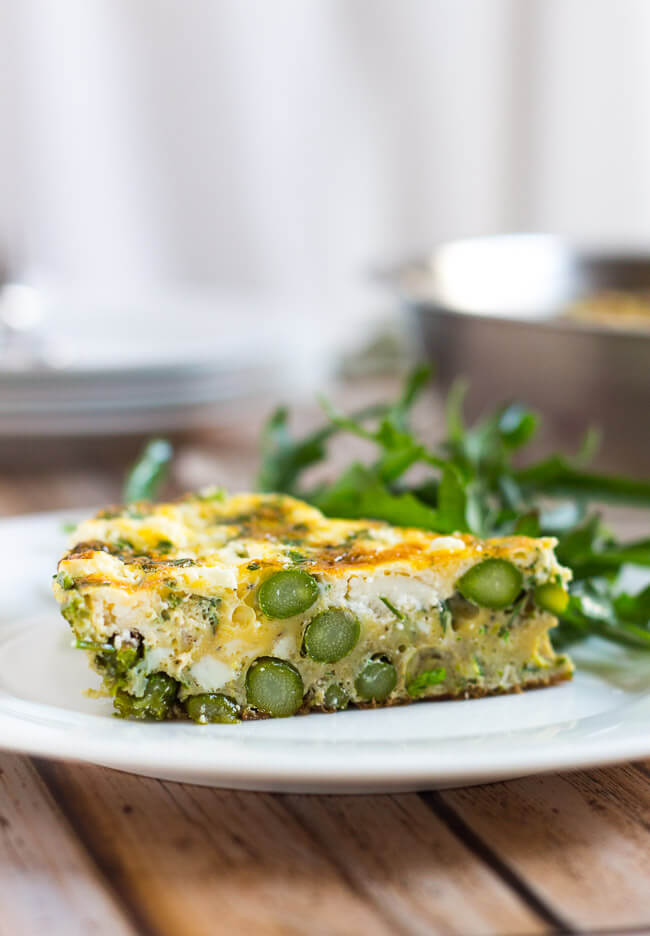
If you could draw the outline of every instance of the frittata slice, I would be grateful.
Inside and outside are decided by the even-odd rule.
[[[305,503],[284,495],[242,494],[228,497],[215,488],[169,504],[139,504],[103,511],[77,528],[69,552],[60,560],[53,590],[79,647],[87,651],[118,714],[138,718],[188,717],[201,722],[293,715],[298,712],[396,704],[420,699],[463,698],[548,685],[571,677],[571,662],[554,652],[549,637],[569,574],[554,557],[555,540],[519,536],[481,541],[467,534],[447,536],[370,521],[332,520]]]

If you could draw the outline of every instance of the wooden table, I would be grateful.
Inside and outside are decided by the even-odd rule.
[[[407,934],[650,933],[650,762],[577,773],[537,777],[465,789],[386,796],[301,796],[230,792],[146,779],[101,768],[51,762],[0,753],[0,936],[159,934],[163,936],[218,936],[222,934]],[[50,460],[49,469],[8,467],[0,477],[0,513],[107,502],[117,499],[126,455],[86,445],[64,463]],[[251,476],[253,441],[258,427],[251,416],[246,433],[227,427],[182,447],[173,485],[187,488],[216,478],[242,488]]]

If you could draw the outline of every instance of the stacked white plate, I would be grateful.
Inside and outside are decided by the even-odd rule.
[[[284,300],[230,293],[170,294],[144,300],[116,296],[100,299],[68,294],[17,289],[8,316],[13,322],[9,345],[0,356],[0,436],[15,437],[153,432],[194,427],[214,417],[214,403],[224,403],[242,395],[268,393],[271,399],[301,387],[308,391],[328,367],[328,356],[311,327],[301,328],[302,309]]]

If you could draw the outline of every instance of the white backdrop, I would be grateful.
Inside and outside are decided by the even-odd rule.
[[[650,0],[0,0],[0,234],[17,267],[66,280],[155,284],[178,282],[299,292],[338,290],[374,263],[394,260],[447,236],[525,228],[554,229],[597,239],[647,242],[650,229]]]

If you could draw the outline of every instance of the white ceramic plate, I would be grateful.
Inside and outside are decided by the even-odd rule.
[[[486,782],[546,771],[588,767],[650,756],[650,658],[593,640],[573,655],[580,667],[573,683],[519,695],[458,702],[427,703],[385,710],[358,711],[247,723],[234,726],[197,726],[187,723],[154,724],[124,722],[111,716],[109,703],[86,698],[82,691],[97,683],[87,667],[85,655],[70,649],[70,633],[56,610],[49,589],[56,558],[64,547],[63,514],[49,514],[3,520],[0,527],[0,748],[49,757],[90,762],[151,776],[217,786],[262,790],[308,792],[398,791]]]
[[[338,339],[326,316],[318,316],[317,327],[299,328],[306,306],[294,299],[256,292],[168,290],[156,295],[134,297],[127,291],[105,296],[13,286],[20,296],[24,290],[39,304],[39,325],[22,333],[21,343],[3,348],[2,296],[0,292],[0,437],[39,437],[157,432],[206,425],[214,421],[214,404],[257,393],[293,395],[308,392],[330,368]]]

